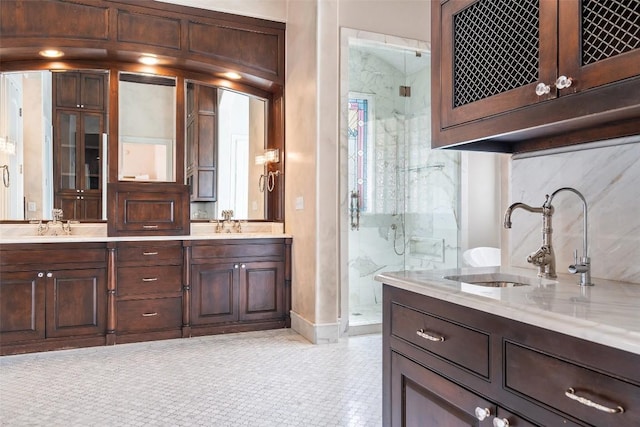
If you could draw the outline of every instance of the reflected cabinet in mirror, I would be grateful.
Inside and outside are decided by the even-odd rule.
[[[190,218],[194,220],[222,219],[222,211],[234,211],[233,219],[266,220],[266,201],[278,176],[267,172],[270,168],[264,156],[268,143],[269,100],[259,96],[196,81],[186,81],[184,94],[185,130],[184,140],[177,132],[177,78],[112,70],[117,73],[117,90],[109,90],[109,72],[100,70],[71,70],[67,71],[32,71],[0,73],[0,175],[0,220],[51,220],[53,208],[63,209],[63,220],[107,220],[108,138],[117,138],[117,153],[110,153],[118,165],[117,181],[187,183],[190,189]],[[117,93],[117,134],[108,130],[109,93]],[[176,150],[185,150],[185,176],[176,176]]]
[[[264,162],[256,162],[256,158],[262,158],[266,145],[267,133],[266,128],[267,100],[254,96],[189,80],[186,84],[186,176],[191,194],[191,219],[222,219],[222,211],[233,211],[233,218],[261,220],[265,218],[265,199],[264,186],[260,185],[265,168]]]
[[[53,207],[63,209],[64,219],[79,220],[104,220],[104,175],[106,156],[106,124],[108,71],[77,71],[56,72],[42,71],[0,73],[0,139],[0,165],[5,173],[0,193],[0,220],[51,219]]]

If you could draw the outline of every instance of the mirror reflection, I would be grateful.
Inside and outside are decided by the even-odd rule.
[[[32,71],[0,74],[0,104],[1,108],[0,129],[0,163],[7,166],[7,181],[0,192],[0,219],[15,220],[52,219],[52,208],[64,209],[64,219],[95,220],[104,218],[103,208],[104,168],[106,145],[105,128],[107,81],[107,71]]]
[[[106,220],[107,143],[108,71],[71,70],[62,72],[40,71],[0,72],[0,176],[0,220],[51,220],[53,208],[63,208],[64,219]],[[228,89],[187,81],[186,86],[186,182],[191,188],[191,219],[221,219],[223,210],[234,210],[233,219],[261,220],[265,218],[265,183],[260,181],[266,170],[264,165],[255,161],[266,151],[268,104],[266,99]],[[119,155],[119,174],[126,180],[161,181],[182,181],[175,174],[176,78],[161,78],[167,84],[133,82],[126,78],[119,82],[119,150],[128,155]],[[152,159],[151,167],[138,168],[139,159]],[[122,73],[134,78],[140,76],[133,73]],[[144,107],[137,101],[147,100]],[[165,100],[150,103],[150,99]]]
[[[140,181],[175,182],[176,112],[176,79],[156,76],[130,73],[119,73],[119,126],[118,179],[122,181]]]
[[[187,139],[186,144],[187,156],[187,182],[191,189],[191,219],[222,219],[222,211],[231,210],[235,219],[264,219],[265,211],[265,194],[259,183],[265,167],[261,162],[257,164],[255,159],[263,154],[266,144],[266,129],[267,103],[264,99],[223,88],[218,88],[194,82],[187,82],[186,96],[187,114]]]

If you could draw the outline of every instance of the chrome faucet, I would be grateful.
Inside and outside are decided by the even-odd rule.
[[[550,197],[548,195],[545,205],[551,209],[551,203],[556,194],[563,191],[568,191],[574,193],[581,199],[583,206],[583,254],[579,261],[577,251],[574,252],[574,264],[570,265],[568,268],[569,273],[574,274],[580,273],[580,286],[592,286],[590,268],[590,259],[588,255],[588,242],[587,238],[588,234],[587,205],[585,198],[578,190],[570,187],[563,187],[553,192]]]
[[[533,213],[542,213],[543,217],[542,232],[543,237],[542,242],[542,246],[536,251],[527,256],[527,262],[538,267],[538,277],[547,278],[556,278],[555,263],[555,255],[552,244],[552,217],[554,209],[549,202],[549,197],[547,194],[545,203],[539,208],[530,206],[526,204],[519,202],[514,203],[507,208],[504,219],[504,227],[510,229],[512,225],[511,216],[514,210],[520,208]]]

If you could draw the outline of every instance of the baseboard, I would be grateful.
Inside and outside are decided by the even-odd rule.
[[[315,324],[302,317],[297,313],[291,310],[290,314],[291,320],[291,328],[309,341],[314,344],[321,344],[334,343],[338,341],[340,336],[340,323],[320,324]]]

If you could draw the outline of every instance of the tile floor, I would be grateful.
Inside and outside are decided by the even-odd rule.
[[[261,426],[270,427],[297,426],[314,427],[343,426],[372,427],[381,426],[381,334],[373,334],[345,338],[334,344],[313,345],[289,329],[128,344],[0,357],[0,426]]]

